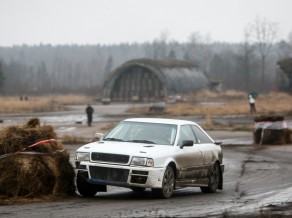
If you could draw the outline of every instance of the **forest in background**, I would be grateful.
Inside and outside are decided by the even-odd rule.
[[[140,58],[147,58],[160,60],[167,59],[176,59],[188,61],[194,63],[206,73],[211,81],[221,81],[225,90],[231,89],[248,92],[252,91],[263,92],[279,91],[277,75],[278,68],[277,61],[287,58],[292,57],[292,34],[290,34],[290,40],[275,41],[274,38],[262,40],[250,41],[248,30],[245,35],[245,40],[241,43],[232,43],[212,42],[206,35],[206,37],[197,32],[190,35],[188,43],[180,43],[173,40],[169,40],[167,34],[163,33],[156,39],[151,42],[139,43],[126,43],[114,45],[52,45],[48,44],[30,45],[20,45],[9,47],[0,47],[0,94],[4,96],[37,95],[61,93],[62,94],[72,93],[96,96],[100,96],[104,80],[111,71],[128,60]]]

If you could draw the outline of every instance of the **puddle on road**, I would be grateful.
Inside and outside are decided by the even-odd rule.
[[[56,125],[62,124],[63,125],[74,125],[78,123],[86,124],[87,120],[86,115],[82,114],[71,114],[67,115],[61,114],[57,114],[59,115],[44,115],[46,116],[40,115],[32,115],[12,116],[7,116],[4,118],[2,118],[3,122],[3,126],[17,125],[21,125],[23,124],[31,118],[33,117],[37,117],[39,118],[41,123],[43,124]],[[96,122],[105,122],[115,120],[117,119],[114,117],[103,117],[99,115],[95,115],[94,117],[93,115],[93,121]]]
[[[242,138],[238,138],[234,139],[235,138],[231,139],[222,139],[218,140],[223,142],[221,143],[224,145],[233,145],[231,144],[238,145],[249,145],[253,143],[253,140],[252,139]]]
[[[75,131],[77,128],[75,127],[59,127],[59,129],[58,127],[56,131],[60,133],[66,133]]]

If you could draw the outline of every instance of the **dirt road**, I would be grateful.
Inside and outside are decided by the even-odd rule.
[[[292,146],[251,146],[246,143],[239,145],[223,145],[225,167],[224,180],[224,190],[213,194],[205,194],[201,192],[199,188],[185,188],[176,191],[171,199],[157,199],[152,195],[150,190],[146,190],[145,193],[139,194],[135,193],[128,189],[113,187],[109,187],[108,193],[98,193],[94,198],[89,198],[81,197],[77,195],[70,198],[52,202],[30,203],[32,204],[0,206],[0,217],[106,217],[216,217],[255,216],[265,214],[279,215],[292,217]],[[106,116],[103,115],[104,123],[94,123],[94,127],[87,127],[84,124],[80,126],[73,124],[62,124],[61,122],[53,123],[61,135],[63,129],[78,134],[81,132],[90,136],[101,129],[101,125],[106,123]],[[230,140],[235,141],[247,142],[251,140],[252,134],[247,132],[208,131],[213,138],[230,142]],[[66,148],[71,152],[71,160],[73,161],[74,150],[79,146],[67,145]],[[116,108],[112,112],[111,121],[115,120],[115,114],[122,114],[124,111]]]

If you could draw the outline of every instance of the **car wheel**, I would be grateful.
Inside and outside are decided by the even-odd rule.
[[[217,191],[220,180],[220,171],[219,166],[216,162],[216,164],[214,164],[211,174],[209,178],[209,182],[208,187],[200,187],[202,192],[205,193],[215,193]]]
[[[167,167],[164,174],[162,184],[162,188],[160,189],[152,189],[152,192],[159,197],[164,198],[170,198],[172,196],[174,189],[174,183],[175,179],[174,172],[172,168],[173,167],[168,166]]]
[[[86,178],[78,173],[77,175],[76,184],[78,192],[83,196],[90,197],[96,196],[95,195],[99,189],[99,187],[97,185],[91,184],[87,182]]]
[[[130,189],[135,192],[144,192],[146,188],[142,187],[131,187]]]

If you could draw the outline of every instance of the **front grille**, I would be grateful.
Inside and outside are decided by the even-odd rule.
[[[110,168],[94,166],[89,166],[89,167],[91,178],[99,180],[107,181],[120,182],[127,182],[129,173],[129,170],[127,169],[122,169]]]
[[[104,153],[92,152],[91,156],[91,160],[94,161],[107,162],[116,163],[125,164],[129,162],[129,155],[112,154],[108,153]]]

